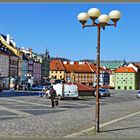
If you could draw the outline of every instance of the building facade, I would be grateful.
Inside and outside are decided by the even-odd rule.
[[[59,60],[51,60],[50,64],[50,68],[49,77],[51,79],[65,79],[66,71],[64,67],[62,62]]]
[[[28,69],[28,59],[24,53],[23,52],[22,59],[22,76],[21,81],[23,82],[27,81]]]
[[[87,62],[80,62],[74,61],[76,62],[64,61],[56,60],[52,60],[50,63],[50,78],[59,79],[63,79],[67,82],[76,82],[81,83],[87,85],[93,85],[94,79],[94,74],[95,70],[94,70],[92,65],[91,65]]]
[[[131,67],[125,67],[127,66],[116,69],[116,73],[115,76],[116,74],[115,89],[120,90],[137,90],[138,88],[138,75],[137,71],[136,71]]]
[[[0,47],[0,86],[1,84],[2,88],[6,89],[9,88],[9,54],[7,53],[7,49],[6,48]]]
[[[42,57],[41,69],[42,79],[43,80],[47,80],[49,78],[50,64],[50,56],[48,51],[47,49],[45,53]]]
[[[94,81],[94,75],[95,71],[90,65],[88,62],[80,62],[74,61],[76,62],[70,62],[64,61],[63,64],[66,71],[65,76],[65,81],[72,81],[80,83],[87,85],[92,85]]]
[[[115,74],[115,70],[119,68],[120,67],[122,67],[128,64],[126,62],[125,60],[120,61],[116,60],[113,61],[101,61],[100,63],[101,67],[104,67],[111,70],[109,78],[109,86],[116,88],[115,87],[115,82],[116,78]]]
[[[106,69],[107,68],[100,67],[100,71],[99,80],[99,86],[103,86],[106,85],[104,86],[109,85],[110,75],[110,70]],[[94,81],[93,86],[96,87],[97,77],[97,75],[95,71],[94,77]]]
[[[34,83],[38,84],[41,83],[41,63],[39,62],[35,62],[34,60],[33,67],[33,73]]]

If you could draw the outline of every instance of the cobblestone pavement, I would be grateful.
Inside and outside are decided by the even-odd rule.
[[[61,100],[59,107],[54,108],[50,108],[50,99],[41,98],[37,96],[17,96],[15,97],[4,97],[0,98],[0,138],[8,138],[6,137],[15,138],[35,138],[58,137],[63,137],[69,134],[88,128],[94,126],[95,118],[95,98],[88,98],[75,101],[73,100]],[[133,113],[140,110],[139,106],[140,102],[135,95],[135,91],[132,92],[132,94],[128,92],[120,92],[116,91],[112,91],[111,97],[108,97],[100,99],[101,103],[101,113],[100,122],[103,123],[111,120],[123,116]],[[123,125],[120,120],[120,126],[118,122],[118,127],[112,129],[126,128],[125,123]],[[107,128],[102,131],[107,131],[111,128]],[[137,125],[137,122],[133,123]],[[127,129],[123,131],[127,131]],[[129,122],[129,117],[128,120]],[[134,127],[136,126],[131,126]],[[114,132],[116,131],[111,131]]]
[[[131,117],[126,118],[121,120],[122,121],[118,121],[115,123],[113,123],[110,125],[105,126],[100,128],[100,133],[96,133],[93,129],[89,131],[81,133],[78,135],[76,135],[80,138],[138,138],[139,140],[140,136],[140,111],[138,114]]]

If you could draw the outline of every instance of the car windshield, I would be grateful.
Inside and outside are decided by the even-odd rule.
[[[104,89],[100,89],[98,90],[104,92],[106,90]]]

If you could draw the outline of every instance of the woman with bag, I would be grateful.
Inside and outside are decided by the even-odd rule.
[[[55,105],[58,106],[58,103],[56,91],[52,88],[54,87],[50,87],[50,97],[52,105],[51,107],[53,108]]]

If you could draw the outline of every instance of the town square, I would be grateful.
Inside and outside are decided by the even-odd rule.
[[[140,20],[135,18],[139,16],[139,11],[140,5],[135,3],[130,4],[126,3],[72,3],[68,4],[64,3],[22,3],[24,4],[16,3],[11,4],[1,3],[0,7],[2,11],[0,15],[4,19],[1,21],[0,42],[0,124],[0,138],[91,138],[140,138],[140,128],[139,124],[140,120],[140,68],[139,45],[139,35],[140,29],[132,23],[132,14],[138,25]]]

